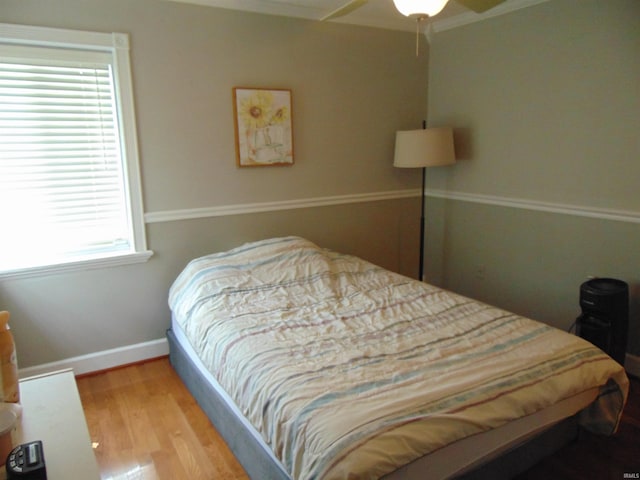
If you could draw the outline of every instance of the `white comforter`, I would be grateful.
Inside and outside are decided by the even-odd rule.
[[[257,242],[192,261],[179,276],[170,290],[170,307],[199,356],[273,450],[294,479],[377,478],[450,443],[532,413],[592,387],[602,387],[600,398],[582,418],[585,427],[602,432],[614,432],[628,393],[628,381],[622,368],[601,351],[579,338],[540,323],[387,271],[357,258],[324,250],[303,239],[290,237]]]

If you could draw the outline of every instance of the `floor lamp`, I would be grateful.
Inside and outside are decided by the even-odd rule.
[[[447,127],[439,128],[425,128],[421,130],[399,131],[396,134],[394,166],[401,168],[422,168],[421,218],[420,223],[420,243],[419,280],[423,281],[423,270],[425,227],[425,194],[426,168],[429,167],[449,165],[455,163],[455,159],[452,128]]]

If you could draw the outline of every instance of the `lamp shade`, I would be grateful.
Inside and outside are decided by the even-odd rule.
[[[426,16],[431,17],[439,13],[444,7],[447,4],[448,0],[394,0],[395,8],[402,14],[408,17],[413,16]]]
[[[394,162],[394,167],[407,168],[417,168],[449,165],[455,163],[455,157],[453,139],[453,131],[451,127],[440,127],[417,130],[403,131],[397,131],[396,136]]]

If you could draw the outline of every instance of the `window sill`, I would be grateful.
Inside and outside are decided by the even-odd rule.
[[[83,271],[91,269],[103,268],[133,264],[146,262],[154,253],[150,250],[140,252],[130,253],[108,257],[90,259],[60,264],[33,267],[4,271],[0,271],[0,281],[8,279],[21,278],[36,277],[60,273],[79,271]]]

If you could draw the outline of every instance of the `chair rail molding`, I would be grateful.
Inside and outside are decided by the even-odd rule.
[[[269,202],[250,203],[175,210],[145,213],[145,223],[153,223],[191,219],[266,212],[304,208],[322,207],[326,206],[377,201],[390,200],[420,196],[420,189],[404,189],[406,190],[387,191],[371,193],[329,196]]]
[[[289,200],[238,204],[148,212],[144,216],[146,224],[193,219],[234,215],[258,213],[303,208],[309,208],[356,203],[391,200],[414,197],[420,197],[420,189],[406,189],[402,190],[386,191],[367,193],[307,198]],[[553,213],[632,223],[640,223],[640,211],[603,208],[509,197],[433,189],[427,189],[424,196],[444,199]]]
[[[430,197],[500,206],[545,212],[594,218],[596,219],[621,221],[631,223],[640,223],[640,212],[631,210],[609,209],[595,207],[534,200],[499,196],[432,189],[426,189],[425,196]]]

